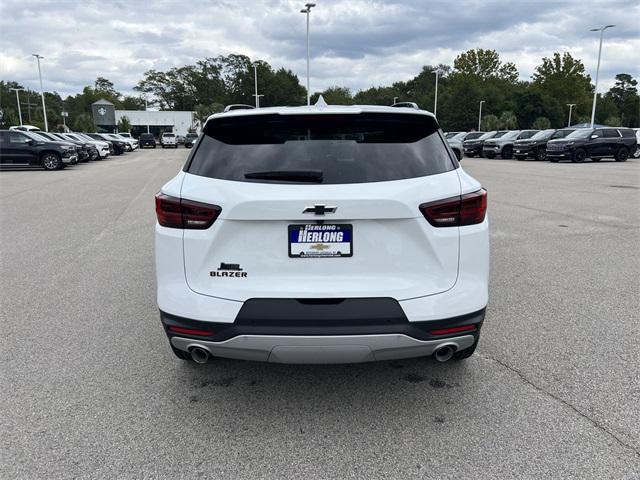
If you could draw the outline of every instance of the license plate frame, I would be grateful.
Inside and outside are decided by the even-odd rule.
[[[353,256],[353,224],[331,223],[302,223],[288,225],[288,235],[287,239],[288,249],[288,254],[290,258],[344,258]],[[342,236],[338,235],[342,232]],[[315,233],[319,234],[314,236]]]

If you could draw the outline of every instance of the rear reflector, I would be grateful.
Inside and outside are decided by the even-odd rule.
[[[486,215],[487,205],[487,193],[485,189],[460,196],[423,204],[418,207],[431,226],[439,227],[464,226],[482,223]]]
[[[476,329],[476,324],[467,325],[461,326],[442,329],[431,330],[429,333],[433,335],[443,335],[450,334],[467,331],[471,331]]]
[[[175,333],[198,336],[205,336],[209,337],[214,335],[215,333],[211,331],[202,330],[185,328],[177,326],[169,326],[168,329],[170,332]]]
[[[165,227],[184,229],[207,229],[212,225],[219,215],[222,209],[218,206],[188,200],[173,197],[161,193],[155,195],[156,213],[159,224]]]

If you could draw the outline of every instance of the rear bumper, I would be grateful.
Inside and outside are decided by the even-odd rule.
[[[191,348],[198,347],[205,349],[213,356],[236,359],[273,362],[274,363],[312,364],[343,363],[356,363],[417,357],[432,355],[435,350],[444,346],[452,346],[458,351],[472,346],[475,341],[474,335],[466,335],[440,340],[421,341],[401,334],[382,335],[330,336],[287,336],[241,335],[223,342],[211,342],[182,337],[171,337],[171,343],[175,348],[188,352]]]
[[[446,345],[460,351],[473,345],[480,333],[486,309],[459,317],[425,322],[409,322],[397,302],[392,299],[346,299],[339,305],[300,305],[296,308],[294,299],[257,299],[246,302],[233,324],[194,321],[160,312],[162,324],[173,347],[187,352],[196,346],[205,349],[213,356],[236,359],[286,363],[354,363],[426,356]],[[197,331],[198,335],[188,335],[186,329]],[[255,317],[259,310],[264,312],[260,319]],[[442,332],[452,328],[457,330],[452,332]],[[290,306],[292,311],[280,310]],[[281,319],[275,319],[279,310]]]

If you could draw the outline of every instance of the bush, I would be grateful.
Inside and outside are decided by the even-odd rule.
[[[535,121],[533,123],[531,128],[533,129],[542,130],[549,129],[551,125],[551,123],[549,119],[545,117],[537,117]]]

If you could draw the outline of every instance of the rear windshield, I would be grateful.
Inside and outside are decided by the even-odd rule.
[[[172,133],[163,133],[163,137],[174,137],[176,136]]]
[[[439,131],[438,123],[430,116],[414,114],[364,114],[283,115],[271,114],[216,118],[206,123],[203,138],[184,170],[192,174],[226,180],[271,183],[300,183],[309,181],[325,184],[365,183],[405,179],[438,174],[455,169],[457,164],[450,154]]]

